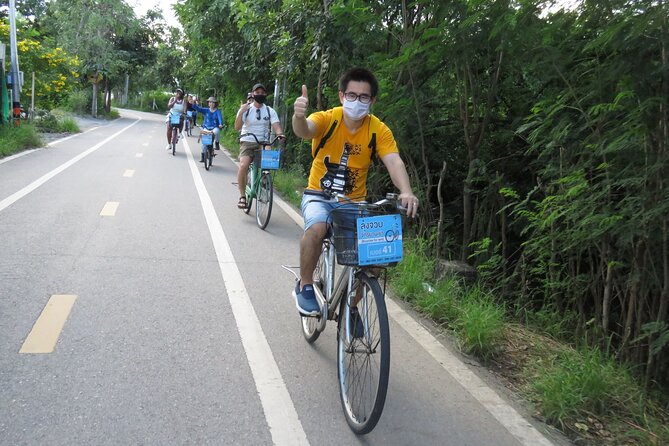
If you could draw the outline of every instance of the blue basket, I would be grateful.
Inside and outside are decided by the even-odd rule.
[[[172,114],[170,114],[170,124],[172,125],[176,125],[180,124],[181,119],[181,115],[177,114],[178,115]]]
[[[202,144],[207,146],[212,145],[213,141],[213,134],[202,134],[201,133],[200,138]]]
[[[260,164],[260,169],[265,170],[275,170],[279,169],[280,165],[280,150],[262,150],[258,149],[255,151],[254,162],[256,165]]]

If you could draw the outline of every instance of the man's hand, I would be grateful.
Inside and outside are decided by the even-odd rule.
[[[415,218],[417,214],[419,203],[418,198],[411,192],[407,193],[401,193],[398,198],[403,207],[407,208],[407,216],[412,217],[410,218]]]
[[[294,107],[294,117],[301,119],[305,118],[307,109],[309,104],[307,89],[306,85],[302,85],[302,95],[295,100]]]

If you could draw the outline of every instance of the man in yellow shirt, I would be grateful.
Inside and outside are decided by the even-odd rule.
[[[370,106],[375,103],[378,92],[378,82],[372,72],[362,68],[353,68],[342,74],[339,83],[339,99],[343,108],[341,112],[334,109],[313,113],[307,119],[308,97],[307,87],[302,85],[302,95],[295,100],[292,122],[293,130],[298,137],[312,140],[312,163],[307,188],[304,193],[301,205],[305,229],[300,244],[300,278],[293,293],[298,311],[304,315],[316,315],[321,312],[313,289],[313,273],[320,254],[322,241],[327,233],[327,222],[330,211],[339,203],[333,197],[335,193],[345,194],[351,201],[365,200],[367,176],[373,157],[377,156],[386,167],[393,183],[400,191],[399,200],[407,209],[407,216],[415,217],[418,207],[418,200],[412,191],[409,178],[392,133],[386,125],[380,122],[372,123],[376,118],[369,114]],[[319,144],[331,129],[334,113],[341,113],[341,121],[327,138],[325,144]],[[375,145],[369,144],[372,126],[379,132],[374,135]]]

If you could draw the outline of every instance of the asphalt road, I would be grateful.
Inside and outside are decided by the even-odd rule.
[[[391,300],[391,376],[385,410],[374,432],[360,438],[351,433],[342,414],[337,385],[335,327],[330,325],[313,346],[304,342],[291,293],[294,278],[279,265],[298,265],[299,214],[275,204],[269,228],[261,232],[253,217],[237,210],[236,164],[222,151],[209,172],[201,166],[195,137],[180,143],[175,157],[167,152],[163,117],[123,110],[122,118],[51,143],[49,147],[0,161],[0,445],[218,445],[231,444],[254,445],[535,445],[564,444],[562,439],[527,417],[527,411],[507,398],[475,364],[466,365],[429,324]]]

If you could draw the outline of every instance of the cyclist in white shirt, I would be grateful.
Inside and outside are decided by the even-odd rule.
[[[253,86],[252,92],[252,97],[248,98],[247,102],[242,104],[236,116],[234,125],[235,131],[241,131],[242,135],[250,133],[254,133],[260,142],[269,141],[270,135],[270,130],[273,129],[275,134],[281,138],[284,138],[279,118],[275,110],[265,104],[267,94],[265,86],[259,83]],[[248,168],[253,159],[254,151],[260,147],[257,143],[253,136],[242,136],[240,140],[239,168],[237,177],[240,196],[238,203],[238,208],[242,209],[246,208],[245,188],[246,186]]]
[[[167,118],[167,139],[168,143],[166,149],[171,151],[171,134],[170,115],[180,116],[179,133],[180,138],[183,130],[184,122],[184,116],[189,107],[188,108],[188,103],[184,98],[184,90],[178,87],[175,91],[175,95],[169,99],[168,106],[169,112]]]

